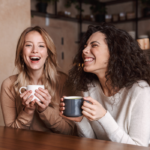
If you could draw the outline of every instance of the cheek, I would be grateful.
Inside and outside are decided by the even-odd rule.
[[[48,50],[47,49],[43,49],[42,54],[43,56],[47,57],[48,55]]]
[[[30,49],[28,48],[23,48],[23,53],[22,51],[23,56],[25,56],[29,55],[30,51]]]
[[[44,53],[44,58],[47,59],[48,55],[47,53],[48,52]]]
[[[95,54],[96,60],[100,61],[101,62],[108,62],[110,57],[109,50],[106,48],[104,48],[103,52],[102,50],[100,51],[96,51]]]

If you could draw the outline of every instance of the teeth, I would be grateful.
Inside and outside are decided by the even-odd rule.
[[[84,59],[84,62],[92,61],[94,59],[88,58],[90,59]]]
[[[39,60],[41,58],[39,57],[30,57],[31,60]]]

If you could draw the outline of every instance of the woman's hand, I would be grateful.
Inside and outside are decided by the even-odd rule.
[[[85,101],[83,103],[82,109],[83,109],[82,113],[87,119],[91,121],[98,120],[104,116],[105,116],[106,112],[107,112],[104,108],[99,102],[95,100],[90,97],[85,97],[82,99],[87,100]],[[91,103],[85,102],[87,101],[89,101]]]
[[[38,105],[38,110],[40,113],[44,111],[45,109],[46,111],[46,109],[49,105],[51,101],[51,97],[47,89],[39,88],[37,89],[39,90],[35,90],[35,95],[38,99],[39,98],[40,101],[39,102],[36,98],[36,102]]]
[[[31,103],[32,98],[33,100],[33,95],[31,95],[32,91],[30,90],[29,92],[28,90],[26,91],[19,96],[22,98],[22,105],[24,105],[24,111],[29,114],[33,114],[35,110],[35,101],[34,99]]]
[[[63,110],[65,110],[65,103],[63,102],[64,100],[64,98],[61,98],[59,106],[60,113],[60,117],[61,115],[62,117],[67,119],[70,120],[77,122],[81,122],[81,121],[83,118],[83,116],[77,117],[67,117],[63,115]]]

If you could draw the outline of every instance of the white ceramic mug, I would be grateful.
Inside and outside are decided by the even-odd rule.
[[[36,100],[40,101],[34,94],[36,89],[40,88],[39,87],[44,89],[44,85],[27,85],[27,87],[22,87],[19,89],[19,93],[22,94],[21,90],[23,89],[30,90],[32,91],[31,95],[29,97],[32,95],[34,96],[32,100],[31,101],[35,100],[33,99],[38,99]]]

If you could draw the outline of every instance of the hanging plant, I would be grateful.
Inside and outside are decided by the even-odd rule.
[[[141,0],[142,3],[144,7],[143,10],[143,15],[147,17],[148,16],[150,16],[150,0]]]
[[[71,7],[72,4],[74,4],[76,9],[80,12],[80,11],[83,12],[84,10],[80,8],[79,1],[77,0],[66,0],[65,7],[67,8]]]

